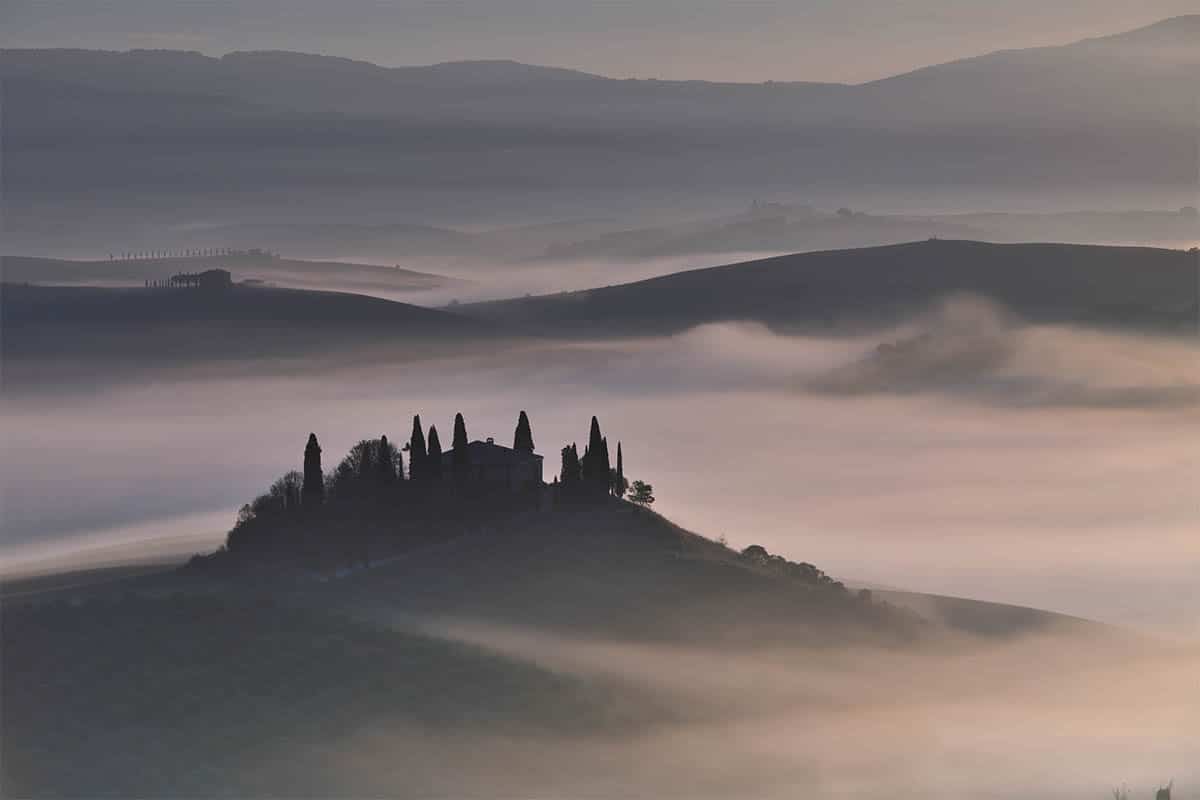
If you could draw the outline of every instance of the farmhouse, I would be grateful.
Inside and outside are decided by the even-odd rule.
[[[543,480],[543,456],[526,450],[509,448],[495,443],[494,439],[490,437],[485,441],[475,440],[466,445],[467,463],[462,469],[466,479],[474,483],[498,488],[505,487],[513,491],[519,491],[529,487],[541,487]],[[455,475],[456,454],[454,450],[448,450],[441,455],[442,475]]]

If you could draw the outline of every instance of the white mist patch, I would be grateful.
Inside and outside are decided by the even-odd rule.
[[[501,794],[616,797],[870,798],[887,796],[1015,798],[1093,798],[1124,782],[1144,793],[1172,777],[1181,791],[1200,782],[1200,744],[1192,734],[1200,705],[1200,649],[1127,638],[1054,632],[1011,640],[948,639],[920,650],[799,646],[738,651],[575,638],[457,621],[430,625],[427,631],[593,683],[603,682],[654,697],[665,718],[621,735],[577,734],[552,738],[516,731],[511,736],[425,735],[399,721],[369,726],[333,753],[332,767],[351,781],[366,774],[378,790],[407,775],[420,786],[440,769],[457,762],[454,779],[441,778],[446,791],[465,792],[484,785]]]
[[[222,544],[230,513],[226,510],[173,516],[130,524],[119,524],[107,529],[87,530],[78,534],[49,538],[44,541],[6,545],[0,549],[0,577],[7,579],[119,565],[177,561],[196,553],[209,551]]]
[[[1192,366],[1200,353],[1194,343],[1056,326],[1034,326],[1018,323],[997,306],[982,299],[967,296],[948,299],[938,309],[891,333],[861,357],[805,381],[804,385],[816,391],[845,394],[950,392],[984,402],[1015,406],[1054,406],[1200,409],[1200,380]]]

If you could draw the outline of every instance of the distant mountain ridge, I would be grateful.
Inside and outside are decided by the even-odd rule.
[[[60,62],[59,69],[108,64],[116,68],[121,62],[156,61],[161,65],[192,66],[262,67],[267,66],[301,68],[315,66],[357,77],[384,74],[415,81],[425,78],[492,84],[518,81],[561,80],[627,81],[646,80],[668,84],[759,85],[752,83],[694,80],[622,79],[565,67],[531,64],[512,59],[464,59],[421,65],[385,66],[368,61],[329,54],[317,54],[298,51],[265,49],[235,50],[219,56],[210,56],[197,51],[160,49],[98,50],[83,48],[0,48],[0,66],[14,76],[27,73],[34,61],[49,56]],[[868,86],[956,64],[969,64],[1017,53],[1045,52],[1069,48],[1079,49],[1100,46],[1162,46],[1195,44],[1195,37],[1200,37],[1200,13],[1171,17],[1135,29],[1082,39],[1062,44],[1025,48],[1008,48],[919,68],[914,70],[856,84],[778,78],[770,83],[786,85],[829,86]],[[91,80],[103,80],[105,75],[85,76]],[[34,69],[48,66],[44,62]]]
[[[175,51],[0,50],[0,77],[5,84],[6,230],[22,231],[192,223],[197,218],[228,225],[304,196],[310,218],[381,219],[383,206],[393,219],[431,220],[464,214],[461,198],[469,194],[472,220],[520,201],[532,208],[525,221],[560,216],[566,198],[575,217],[611,212],[617,195],[662,208],[695,196],[735,197],[895,188],[1018,189],[1031,195],[1050,190],[1116,193],[1126,187],[1161,197],[1182,197],[1195,188],[1195,76],[1200,68],[1200,48],[1188,47],[1200,16],[1186,16],[1123,34],[1051,47],[1001,51],[856,85],[786,82],[747,84],[610,78],[564,69],[493,60],[391,68],[341,58],[269,51],[232,53],[220,58]],[[103,217],[87,204],[97,191],[109,198]]]

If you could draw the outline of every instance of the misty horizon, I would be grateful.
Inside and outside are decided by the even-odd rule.
[[[1022,25],[1013,13],[1011,30],[997,31],[978,9],[961,8],[939,20],[913,12],[893,11],[902,27],[870,32],[886,44],[870,50],[876,65],[868,67],[872,59],[859,59],[847,74],[829,73],[831,59],[819,50],[807,56],[808,72],[802,68],[784,68],[775,60],[767,73],[731,76],[731,71],[746,71],[748,53],[743,51],[737,62],[713,61],[712,40],[726,30],[735,30],[739,23],[715,12],[719,5],[691,14],[707,30],[690,43],[693,47],[708,39],[703,61],[684,58],[673,52],[665,70],[644,65],[631,71],[629,53],[617,64],[583,63],[590,58],[576,49],[541,60],[529,58],[531,39],[515,40],[506,53],[490,43],[471,53],[477,43],[459,45],[456,52],[400,60],[379,45],[346,42],[345,49],[307,48],[305,44],[329,41],[327,32],[317,39],[286,30],[257,35],[262,44],[251,41],[231,47],[216,42],[246,34],[216,27],[193,34],[163,31],[125,34],[94,29],[85,34],[42,33],[42,21],[32,9],[17,12],[12,27],[0,35],[0,47],[29,49],[170,50],[197,52],[216,58],[236,53],[270,51],[308,53],[375,64],[396,69],[475,62],[517,62],[619,79],[699,80],[721,82],[760,83],[765,81],[806,82],[861,85],[932,66],[1006,50],[1052,47],[1149,27],[1172,18],[1194,15],[1196,8],[1188,3],[1165,0],[1133,17],[1115,6],[1100,15],[1093,6],[1091,22],[1082,26],[1075,20],[1052,23],[1042,15]],[[840,37],[861,46],[862,31],[849,31],[845,22],[823,12],[831,29],[823,32],[823,48]],[[480,19],[464,12],[427,10],[436,26],[471,25]],[[676,25],[684,20],[652,6],[644,16],[655,19],[651,32],[663,25]],[[522,20],[538,26],[538,17],[529,14],[534,4],[515,4],[511,23]],[[618,20],[624,12],[632,22],[636,14],[614,10],[602,12]],[[897,29],[912,35],[901,48],[896,38]],[[360,8],[349,10],[351,19],[356,12],[371,16],[371,11]],[[762,3],[762,14],[772,14],[772,3]],[[494,21],[507,15],[503,11],[488,16]],[[187,27],[197,26],[198,20],[186,19]],[[421,13],[416,8],[392,13]],[[920,55],[906,53],[907,48],[919,49]],[[220,25],[220,15],[206,23]],[[494,40],[498,32],[493,27],[488,40]],[[1057,13],[1069,17],[1071,12],[1064,8]],[[416,49],[430,51],[428,45]]]
[[[803,0],[591,2],[580,0],[208,0],[12,0],[0,25],[0,787],[3,797],[333,797],[749,800],[914,798],[1180,800],[1200,799],[1200,439],[1200,157],[1196,97],[1200,11],[1193,0],[1032,2]]]

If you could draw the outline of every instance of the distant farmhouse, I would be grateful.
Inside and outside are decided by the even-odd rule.
[[[199,289],[207,291],[223,291],[233,287],[233,281],[231,272],[224,269],[217,268],[195,273],[178,273],[165,280],[147,280],[145,284],[146,288],[165,289],[181,288],[188,289]]]
[[[519,491],[541,486],[543,482],[543,456],[534,452],[509,448],[496,444],[493,438],[489,437],[484,441],[476,440],[468,443],[465,449],[468,463],[465,473],[466,479],[480,485]],[[455,467],[455,451],[451,450],[442,454],[441,459],[443,474],[451,474]]]
[[[173,287],[192,288],[197,288],[209,290],[217,290],[230,288],[233,284],[231,272],[225,269],[215,268],[196,273],[180,273],[173,276],[169,279],[169,285]]]

